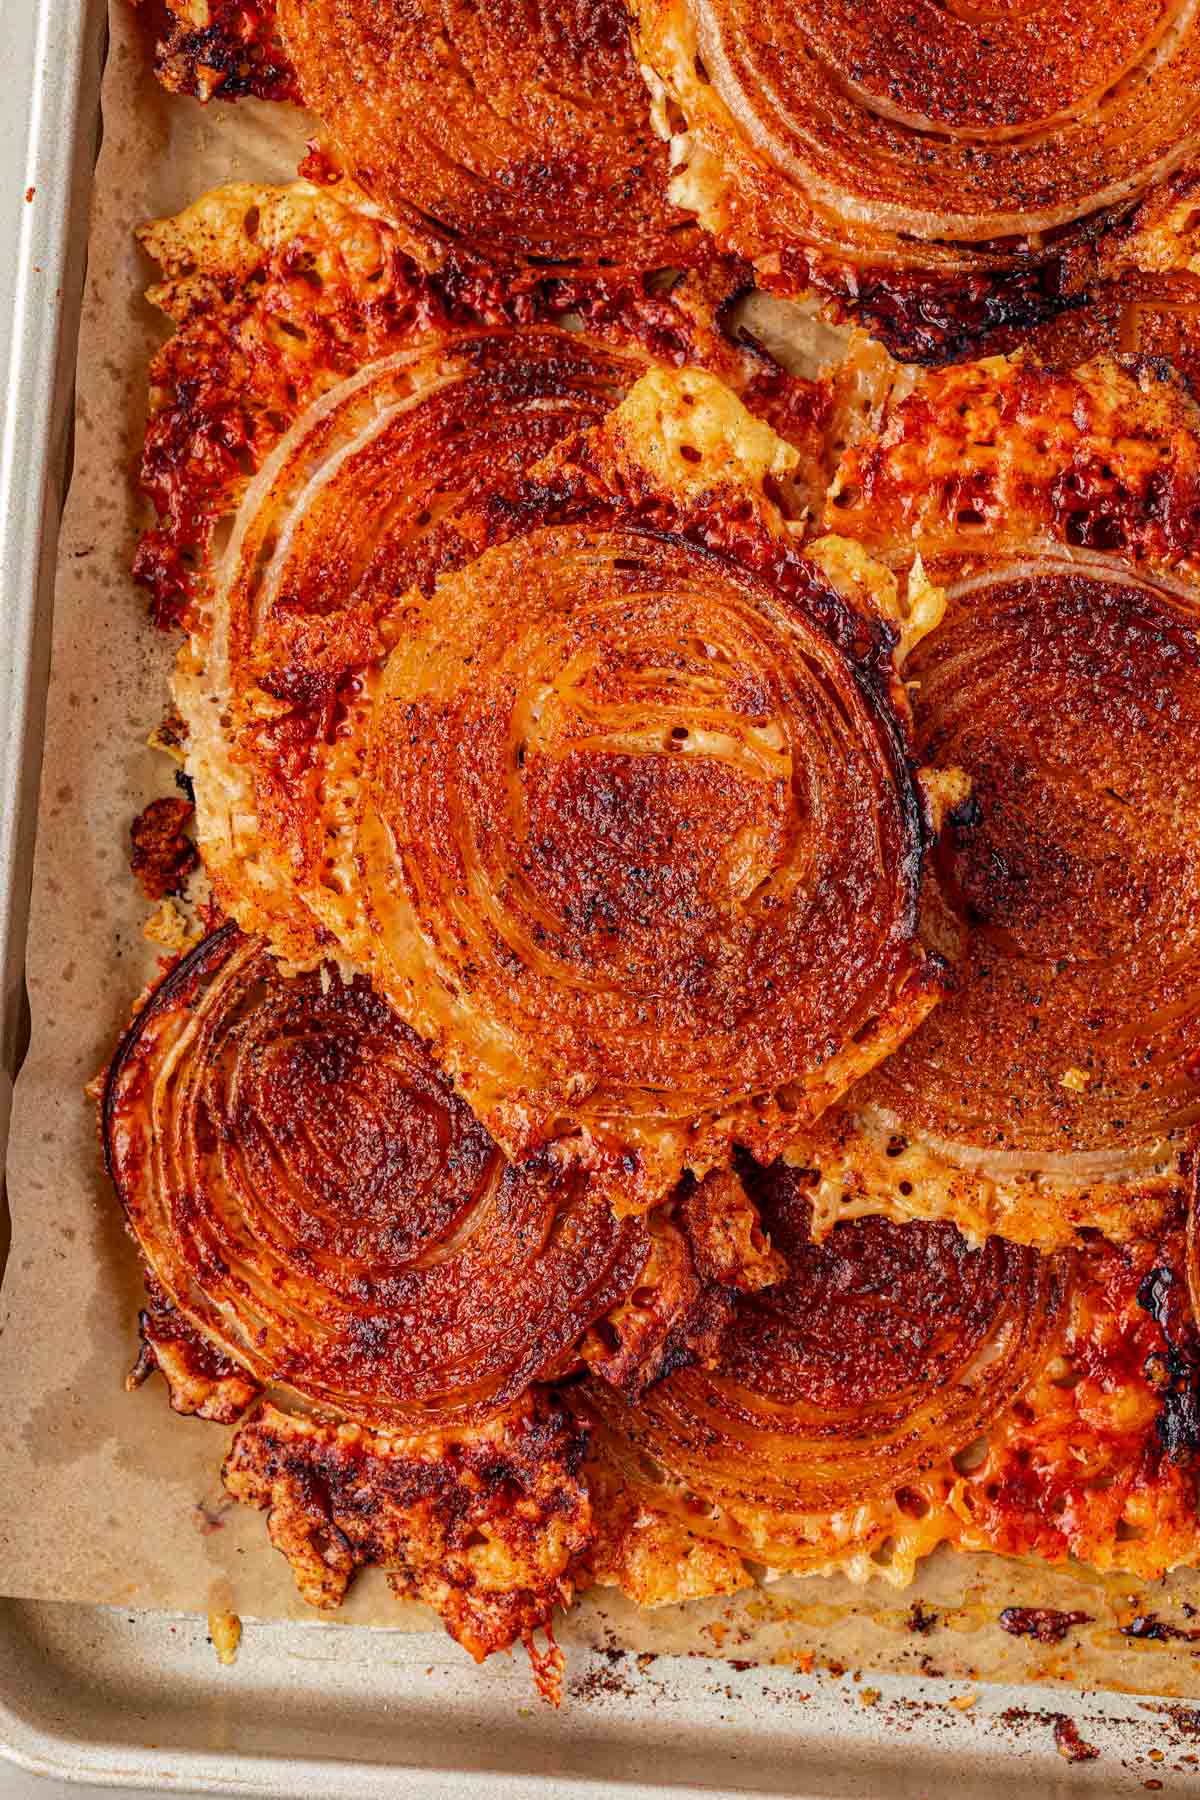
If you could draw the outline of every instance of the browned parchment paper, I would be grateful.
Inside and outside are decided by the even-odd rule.
[[[125,868],[127,825],[148,798],[170,790],[170,766],[143,745],[162,712],[173,643],[153,632],[127,570],[142,512],[133,481],[143,416],[146,358],[163,328],[140,296],[151,274],[132,240],[136,222],[178,208],[221,179],[290,176],[308,123],[293,110],[247,104],[201,108],[162,96],[150,76],[145,43],[129,0],[115,0],[79,360],[75,469],[62,536],[28,976],[33,1018],[32,1048],[17,1088],[9,1178],[14,1244],[0,1303],[0,1591],[22,1597],[205,1611],[215,1606],[262,1618],[316,1618],[296,1597],[287,1565],[268,1545],[262,1517],[225,1501],[218,1474],[227,1436],[219,1428],[170,1415],[159,1379],[131,1397],[121,1384],[134,1352],[140,1284],[134,1255],[99,1167],[93,1117],[82,1088],[103,1062],[158,953],[141,935],[147,912]],[[739,1658],[832,1660],[858,1666],[990,1677],[1036,1676],[1168,1692],[1200,1692],[1190,1644],[1128,1643],[1118,1621],[1139,1609],[1183,1622],[1177,1601],[1200,1586],[1190,1574],[1148,1593],[1125,1579],[1035,1571],[998,1559],[945,1557],[935,1557],[914,1589],[861,1591],[842,1580],[775,1583],[738,1600],[643,1615],[610,1594],[583,1602],[566,1634],[642,1651],[695,1650]],[[1092,1614],[1094,1620],[1054,1651],[1000,1632],[995,1615],[1007,1603],[1055,1605]],[[425,1628],[429,1619],[369,1578],[358,1582],[340,1620]],[[458,1653],[440,1638],[433,1655]]]

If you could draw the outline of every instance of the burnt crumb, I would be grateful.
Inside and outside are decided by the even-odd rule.
[[[1054,1715],[1053,1734],[1056,1748],[1060,1756],[1072,1763],[1095,1760],[1101,1755],[1098,1748],[1082,1739],[1075,1721],[1064,1714]]]
[[[801,281],[827,295],[837,312],[864,324],[898,360],[935,367],[1006,347],[1028,331],[1086,303],[1086,293],[1072,291],[1067,264],[1062,257],[967,275],[896,269],[846,270],[789,245],[782,256],[789,282]]]
[[[179,768],[174,773],[174,781],[177,788],[193,809],[195,804],[195,791],[193,779],[185,769]]]
[[[1120,1635],[1140,1641],[1164,1642],[1173,1641],[1194,1642],[1200,1640],[1200,1629],[1191,1629],[1179,1627],[1162,1620],[1154,1613],[1137,1616],[1127,1624],[1120,1627]]]
[[[632,1698],[637,1692],[636,1685],[631,1681],[623,1666],[626,1660],[626,1652],[614,1649],[605,1649],[598,1653],[604,1660],[570,1682],[568,1693],[573,1700],[591,1701],[607,1697]]]
[[[1150,1269],[1138,1289],[1138,1303],[1159,1325],[1166,1341],[1164,1349],[1147,1357],[1142,1373],[1160,1397],[1161,1407],[1155,1426],[1156,1437],[1170,1461],[1184,1465],[1193,1464],[1200,1449],[1200,1343],[1192,1317],[1186,1284],[1169,1265]]]
[[[199,857],[195,847],[183,830],[194,810],[191,800],[182,798],[160,798],[150,803],[134,820],[130,832],[130,868],[147,899],[155,902],[181,891],[188,878],[198,865]]]
[[[928,1635],[939,1624],[939,1615],[935,1610],[926,1606],[921,1600],[913,1601],[905,1620],[905,1629],[915,1634]]]
[[[1046,1645],[1061,1643],[1073,1627],[1092,1622],[1092,1616],[1080,1611],[1063,1612],[1048,1608],[1007,1607],[999,1613],[998,1622],[1003,1630],[1014,1636],[1026,1636]]]

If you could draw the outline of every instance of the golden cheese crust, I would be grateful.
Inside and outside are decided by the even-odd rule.
[[[633,9],[637,45],[672,152],[671,197],[756,267],[761,282],[791,293],[815,289],[858,317],[907,361],[938,362],[970,355],[994,335],[1027,330],[1072,304],[1098,270],[1098,243],[1148,189],[1153,191],[1187,160],[1197,141],[1200,29],[1189,14],[1145,0],[1113,10],[1102,2],[998,9],[893,0],[868,12],[846,0],[763,4],[740,0],[641,0]]]
[[[573,1568],[592,1536],[590,1499],[579,1474],[585,1438],[554,1400],[528,1395],[480,1427],[422,1437],[396,1437],[354,1426],[290,1416],[268,1403],[238,1431],[224,1465],[223,1482],[234,1499],[266,1511],[271,1542],[290,1562],[302,1597],[322,1610],[338,1607],[355,1572],[363,1566],[383,1567],[397,1596],[422,1600],[440,1616],[448,1631],[478,1660],[548,1628],[555,1608],[571,1600]],[[557,1699],[558,1670],[553,1659],[540,1670],[549,1698]]]

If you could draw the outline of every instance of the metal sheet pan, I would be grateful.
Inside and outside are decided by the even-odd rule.
[[[471,1669],[440,1635],[370,1631],[332,1625],[251,1625],[235,1669],[218,1667],[201,1621],[191,1617],[0,1601],[0,1751],[26,1771],[112,1786],[244,1794],[567,1796],[730,1794],[928,1797],[953,1790],[965,1800],[996,1800],[1016,1777],[1040,1793],[1138,1793],[1160,1780],[1167,1792],[1200,1794],[1200,1715],[1138,1699],[823,1672],[739,1667],[717,1661],[573,1651],[568,1702],[559,1716],[535,1704],[521,1659]],[[70,462],[69,422],[75,336],[84,269],[89,178],[99,131],[98,92],[104,41],[103,0],[29,0],[6,8],[0,146],[9,176],[0,249],[0,366],[6,379],[0,459],[0,984],[3,999],[0,1150],[24,1032],[23,948],[48,651],[54,540]],[[1069,1714],[1096,1758],[1069,1764],[1056,1751],[1052,1726]],[[36,1505],[36,1495],[0,1495],[0,1505]]]

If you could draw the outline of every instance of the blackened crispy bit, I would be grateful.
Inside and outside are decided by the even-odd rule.
[[[296,101],[300,97],[293,69],[276,27],[274,0],[203,0],[199,9],[192,0],[164,0],[165,23],[156,46],[156,73],[167,90],[206,101],[215,97],[228,101],[246,97],[277,101]],[[196,23],[198,11],[204,13],[205,23]]]
[[[130,867],[147,899],[159,900],[182,892],[188,878],[199,865],[199,853],[184,829],[193,816],[194,808],[191,799],[184,797],[164,797],[149,803],[132,823],[130,834],[131,848]]]

